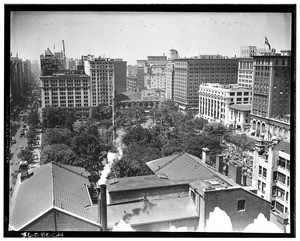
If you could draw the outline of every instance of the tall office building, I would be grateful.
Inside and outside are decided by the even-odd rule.
[[[277,136],[285,138],[289,138],[290,130],[290,119],[291,87],[291,57],[288,52],[284,51],[280,54],[254,56],[254,71],[253,94],[253,104],[251,112],[251,129],[257,133],[255,134],[263,134],[268,138],[273,136]]]
[[[241,58],[239,59],[238,68],[238,85],[244,87],[253,89],[252,88],[252,84],[254,76],[253,59],[254,58]]]
[[[146,89],[144,82],[144,76],[147,72],[146,64],[146,60],[137,60],[137,88],[138,92],[139,92],[144,89]]]
[[[174,97],[174,69],[175,65],[173,60],[168,60],[166,67],[166,99],[173,99]]]
[[[41,90],[42,108],[53,107],[58,107],[75,110],[78,117],[79,116],[89,116],[89,111],[91,104],[91,95],[90,76],[84,74],[77,71],[73,71],[67,72],[62,73],[56,73],[49,75],[40,76],[41,86]]]
[[[99,57],[94,59],[85,61],[84,64],[86,73],[91,76],[91,104],[93,107],[98,105],[104,103],[112,104],[114,97],[118,94],[126,91],[126,62],[121,59],[115,59],[103,58]]]
[[[220,55],[202,55],[196,58],[184,59],[175,59],[174,86],[174,99],[176,103],[178,103],[180,108],[185,109],[194,109],[198,110],[198,105],[199,97],[198,95],[199,85],[203,83],[218,83],[223,85],[226,84],[237,84],[238,62],[238,58],[232,58],[224,57]]]
[[[164,56],[149,56],[148,55],[147,60],[137,60],[137,87],[140,92],[143,89],[155,89],[157,88],[165,90],[166,88],[166,75],[165,75],[167,60],[167,56],[163,55]]]

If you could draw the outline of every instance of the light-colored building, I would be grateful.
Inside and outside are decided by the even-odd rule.
[[[99,57],[89,61],[85,61],[85,72],[86,68],[90,74],[91,80],[91,106],[93,107],[97,106],[102,103],[112,104],[114,98],[116,94],[121,93],[126,91],[126,62],[121,59],[115,59],[103,58]]]
[[[243,46],[241,47],[240,48],[240,57],[243,58],[248,58],[253,56],[257,54],[257,47],[255,46]]]
[[[230,109],[230,105],[239,104],[251,104],[252,98],[252,91],[246,88],[240,87],[236,84],[228,85],[223,85],[216,83],[208,83],[204,84],[201,84],[199,88],[199,111],[198,116],[202,117],[210,121],[216,120],[220,120],[225,126],[231,123]]]
[[[148,67],[148,72],[146,76],[145,77],[146,84],[147,89],[160,89],[165,90],[166,88],[166,65],[150,65],[149,69]]]
[[[166,66],[166,99],[173,99],[174,97],[174,69],[175,65],[173,61],[168,61],[167,65]]]
[[[84,74],[80,74],[70,73],[64,72],[66,73],[59,73],[47,76],[40,76],[41,90],[42,108],[53,107],[59,107],[63,108],[72,109],[76,111],[77,115],[82,115],[89,116],[89,109],[91,105],[91,93],[90,76]]]
[[[243,131],[244,131],[249,128],[250,128],[250,118],[251,104],[234,104],[229,106],[230,111],[229,124],[230,125],[238,130]]]
[[[241,58],[240,60],[239,58],[238,69],[238,85],[243,87],[247,87],[252,89],[252,85],[254,76],[253,59],[254,58]]]
[[[254,153],[253,166],[253,171],[252,186],[258,188],[257,195],[271,202],[273,211],[274,209],[277,214],[290,214],[290,185],[291,181],[290,176],[290,142],[282,141],[277,144],[262,140],[258,142],[256,149]]]

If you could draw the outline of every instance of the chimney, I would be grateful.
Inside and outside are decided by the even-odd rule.
[[[21,161],[19,165],[19,167],[21,174],[21,181],[23,181],[27,179],[29,177],[28,172],[28,162],[26,161]]]
[[[240,166],[235,162],[229,162],[228,169],[228,177],[234,180],[237,184],[242,185],[242,166]]]
[[[220,154],[216,156],[216,168],[218,171],[218,172],[222,173],[223,171],[223,164],[224,166],[223,161],[223,155],[220,155]]]
[[[210,151],[209,148],[202,148],[202,162],[205,163],[209,163],[210,161],[210,154],[209,156]]]
[[[105,184],[101,184],[100,187],[99,204],[99,221],[102,228],[102,231],[107,231],[107,209],[106,192],[106,186]]]

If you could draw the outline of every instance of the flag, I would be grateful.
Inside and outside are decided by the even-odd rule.
[[[270,44],[266,36],[265,39],[265,44],[268,45],[270,51],[271,47]]]

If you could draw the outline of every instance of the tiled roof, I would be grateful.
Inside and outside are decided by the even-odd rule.
[[[230,105],[229,108],[230,108],[242,111],[251,111],[251,104],[232,104],[234,105]]]
[[[55,163],[49,163],[38,168],[34,171],[34,175],[20,184],[16,196],[15,204],[10,217],[10,226],[15,230],[19,230],[29,224],[48,211],[54,208],[59,209],[59,210],[95,223],[97,218],[89,214],[85,209],[86,206],[91,205],[88,192],[86,185],[90,185],[87,178],[65,167]]]
[[[162,158],[152,161],[146,163],[151,170],[156,174],[163,174],[167,176],[171,180],[186,180],[197,179],[202,180],[209,179],[215,176],[214,172],[209,169],[198,157],[191,155],[187,153],[180,153],[182,154],[177,154]]]
[[[283,141],[279,142],[276,146],[275,144],[274,148],[276,150],[282,151],[288,154],[290,154],[290,143],[289,143],[285,141]]]

